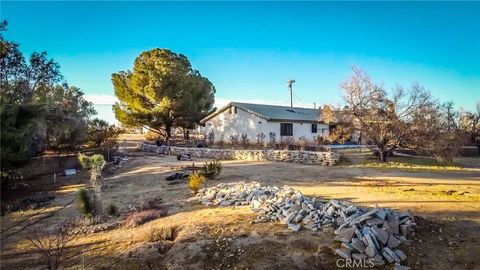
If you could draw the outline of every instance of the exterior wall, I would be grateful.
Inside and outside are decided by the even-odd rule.
[[[328,125],[324,124],[317,123],[317,133],[311,133],[311,127],[312,123],[307,122],[303,123],[293,122],[283,121],[285,122],[268,121],[266,128],[267,132],[264,132],[266,136],[266,140],[268,140],[270,132],[274,132],[278,142],[280,139],[280,123],[293,123],[293,136],[296,141],[302,136],[306,138],[309,142],[314,142],[316,137],[320,135],[327,136],[329,131]],[[323,134],[321,133],[323,128]]]
[[[174,147],[170,147],[170,154],[174,155],[183,154],[188,154],[193,157],[223,160],[239,160],[262,161],[272,161],[297,163],[311,165],[333,166],[339,160],[339,156],[337,153],[329,152],[320,152],[288,150],[244,150],[222,149],[198,148]],[[144,151],[151,152],[159,152],[159,147],[155,145],[143,143],[139,143],[138,148]]]
[[[240,108],[237,108],[237,113],[230,113],[231,109],[228,109],[205,122],[205,137],[208,138],[208,134],[213,130],[215,142],[219,141],[222,136],[225,142],[229,142],[230,136],[235,135],[247,134],[248,138],[251,143],[256,142],[257,135],[261,133],[265,134],[265,141],[268,142],[270,132],[276,133],[276,140],[280,142],[280,123],[293,123],[293,136],[296,141],[303,136],[312,143],[318,135],[322,135],[322,128],[324,132],[323,135],[328,135],[329,125],[317,123],[317,133],[311,133],[311,123],[305,122],[306,123],[290,122],[286,121],[284,122],[270,121],[245,111]]]

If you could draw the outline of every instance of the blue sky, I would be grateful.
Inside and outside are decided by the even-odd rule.
[[[143,51],[154,48],[167,48],[187,56],[194,67],[211,80],[217,89],[217,106],[232,100],[280,104],[289,104],[289,96],[285,82],[292,78],[296,80],[294,87],[294,105],[305,107],[327,103],[341,104],[340,83],[348,77],[352,64],[363,68],[377,81],[390,88],[397,84],[408,86],[418,81],[442,101],[452,100],[459,107],[471,110],[480,99],[480,2],[367,2],[166,2],[1,2],[1,18],[9,20],[9,28],[5,36],[19,43],[24,54],[44,50],[60,64],[63,75],[69,83],[81,88],[94,103],[109,104],[113,101],[113,89],[110,79],[113,72],[130,69],[136,56]],[[113,121],[110,105],[97,106],[100,117]]]

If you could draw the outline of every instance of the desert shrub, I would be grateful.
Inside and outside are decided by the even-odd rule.
[[[106,207],[105,212],[107,215],[112,216],[117,216],[119,213],[118,207],[114,204],[113,203],[109,203]]]
[[[238,145],[239,141],[239,135],[230,135],[230,142],[232,146],[234,146]]]
[[[352,128],[348,126],[338,125],[329,133],[328,138],[329,141],[334,143],[343,144],[351,139],[353,130]]]
[[[305,136],[301,136],[298,140],[298,144],[300,148],[300,150],[305,150],[306,144],[307,144],[307,140]]]
[[[146,238],[147,242],[169,241],[174,241],[180,231],[180,227],[173,225],[168,225],[166,226],[154,227],[147,231]]]
[[[264,133],[262,132],[260,133],[258,133],[257,136],[257,147],[261,147],[264,146],[265,138],[266,137]]]
[[[319,135],[315,138],[315,142],[317,146],[319,146],[325,144],[325,141],[326,143],[324,136],[320,135]]]
[[[135,227],[143,224],[147,222],[167,215],[167,210],[163,209],[149,209],[151,210],[146,210],[135,212],[131,212],[133,213],[129,214],[124,223],[126,227]]]
[[[84,188],[80,188],[77,194],[78,198],[78,208],[81,213],[85,215],[92,214],[93,210],[93,207],[88,193]]]
[[[199,170],[199,174],[200,174],[211,180],[215,179],[222,171],[223,167],[221,162],[217,160],[213,160],[215,161],[205,162],[205,163],[203,167]]]
[[[158,209],[162,209],[162,207],[161,205],[163,201],[162,198],[156,197],[158,198],[154,198],[150,199],[144,203],[143,204],[141,209],[143,210]]]
[[[276,133],[272,132],[270,132],[269,135],[269,143],[271,147],[274,147],[276,143]]]
[[[293,137],[289,136],[282,136],[280,141],[280,145],[281,149],[287,150],[290,149],[291,146],[295,144],[295,139]]]
[[[189,189],[193,191],[195,193],[199,192],[198,191],[202,186],[205,180],[205,178],[203,175],[195,173],[194,173],[190,175],[188,179],[188,185]]]
[[[248,135],[246,134],[241,134],[241,142],[242,146],[246,147],[247,145],[248,147],[249,142]]]
[[[45,267],[41,269],[62,269],[61,264],[67,256],[69,249],[65,248],[76,241],[72,232],[72,224],[68,222],[63,222],[47,233],[35,228],[28,233],[27,240],[28,245],[38,252],[40,255],[41,261]]]

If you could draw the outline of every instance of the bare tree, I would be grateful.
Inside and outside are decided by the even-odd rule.
[[[74,241],[74,237],[71,231],[71,226],[69,222],[64,222],[59,225],[50,233],[41,232],[37,229],[32,229],[27,239],[28,243],[35,249],[39,252],[43,262],[46,268],[54,270],[59,268],[62,261],[65,256],[66,250],[68,245]]]
[[[343,92],[343,97],[347,107],[336,112],[336,118],[340,117],[346,121],[351,122],[355,130],[368,137],[378,148],[380,161],[386,161],[386,156],[395,149],[402,146],[407,146],[411,142],[408,140],[409,134],[409,123],[412,123],[414,116],[418,114],[423,108],[430,106],[434,103],[429,92],[418,84],[413,84],[410,90],[398,86],[393,89],[391,94],[389,95],[382,85],[374,83],[368,75],[360,69],[353,67],[351,77],[341,85]]]
[[[461,124],[462,117],[460,113],[455,110],[452,102],[448,102],[443,104],[427,106],[423,108],[415,114],[412,121],[409,126],[410,135],[409,138],[410,144],[419,151],[435,157],[440,162],[451,162],[458,152],[458,149],[466,142],[463,130]]]
[[[480,151],[480,102],[477,102],[476,107],[476,111],[474,112],[468,112],[464,113],[461,117],[461,122],[462,127],[467,134],[468,134],[470,142],[471,143],[475,144],[479,149]]]

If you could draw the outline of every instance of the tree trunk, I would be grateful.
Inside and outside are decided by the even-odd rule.
[[[383,150],[379,150],[379,154],[380,162],[386,162],[387,160],[387,154],[388,152]]]
[[[103,181],[101,173],[101,168],[92,168],[91,177],[91,182],[93,191],[92,194],[93,211],[95,216],[97,216],[101,215],[103,211],[102,204],[102,200],[101,196],[102,190],[102,183]]]
[[[165,129],[167,136],[167,140],[170,140],[171,136],[172,123],[171,125],[171,123],[167,123],[166,122]]]

